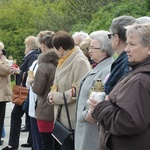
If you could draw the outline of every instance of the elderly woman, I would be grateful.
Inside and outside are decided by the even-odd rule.
[[[23,80],[23,87],[24,86],[25,86],[27,74],[27,72],[29,68],[32,64],[37,58],[40,53],[37,49],[38,48],[37,46],[36,37],[32,36],[29,36],[25,38],[25,52],[24,50],[25,58],[24,56],[21,66],[20,64],[20,68],[15,68],[11,66],[11,72],[12,74],[16,74],[16,84],[19,85],[21,84],[22,78]],[[19,145],[19,141],[20,135],[21,124],[22,120],[21,119],[24,114],[24,111],[22,110],[22,106],[18,105],[14,105],[11,114],[10,131],[8,143],[9,145],[2,149],[3,150],[14,150],[18,149]],[[26,144],[24,145],[31,146],[31,141],[30,130],[29,132],[29,136]],[[24,80],[23,78],[23,74],[25,73],[25,75]]]
[[[130,64],[130,67],[132,67],[132,71],[126,76],[120,80],[114,88],[109,95],[109,100],[104,100],[106,101],[101,102],[96,106],[92,115],[97,121],[102,130],[101,131],[101,136],[100,140],[101,144],[101,150],[150,150],[150,141],[149,143],[150,136],[150,117],[149,113],[150,103],[150,24],[134,24],[126,27],[127,31],[127,46],[125,50],[128,56],[128,60]],[[91,100],[91,108],[93,105],[95,101]]]
[[[64,31],[58,31],[55,35],[53,40],[53,44],[55,48],[55,51],[60,59],[57,67],[54,82],[54,86],[53,84],[52,90],[49,94],[49,103],[54,104],[54,108],[55,120],[57,115],[58,109],[62,106],[61,110],[60,119],[60,120],[65,127],[69,128],[68,121],[66,113],[63,95],[64,92],[67,100],[71,123],[72,128],[75,129],[75,123],[76,103],[76,98],[78,94],[78,85],[80,85],[81,80],[86,73],[90,71],[91,67],[86,57],[83,53],[80,48],[75,46],[73,38],[66,32]],[[73,142],[69,148],[64,145],[62,147],[63,150],[73,150],[74,148],[74,144]]]
[[[90,44],[89,50],[89,54],[91,58],[96,64],[95,68],[88,73],[83,79],[81,84],[78,98],[77,113],[77,118],[75,136],[75,149],[78,150],[98,150],[99,148],[99,134],[98,128],[95,122],[94,121],[89,119],[90,112],[91,111],[87,109],[86,104],[87,106],[87,101],[89,98],[90,91],[94,84],[97,79],[101,78],[103,82],[106,76],[110,71],[111,64],[113,63],[113,58],[111,57],[114,53],[111,45],[111,41],[108,37],[109,32],[101,30],[102,31],[96,31],[90,34],[91,43]]]

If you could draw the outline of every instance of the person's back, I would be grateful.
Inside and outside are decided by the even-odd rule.
[[[126,29],[123,27],[132,24],[136,22],[136,19],[130,16],[120,16],[122,17],[115,18],[112,22],[111,26],[110,27],[110,33],[112,33],[108,35],[109,37],[112,41],[112,46],[114,50],[115,50],[118,55],[118,57],[114,62],[111,67],[111,71],[109,77],[104,86],[106,94],[108,95],[111,91],[115,85],[118,81],[120,79],[126,74],[129,72],[128,59],[125,51],[124,50],[126,47]]]

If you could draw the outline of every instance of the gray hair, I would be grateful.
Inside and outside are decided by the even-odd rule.
[[[119,17],[118,17],[114,19],[113,19],[112,23],[110,27],[110,31],[113,33],[118,35],[121,40],[125,42],[126,40],[126,29],[124,27],[132,24],[136,22],[136,19],[134,17],[130,16],[121,16]]]
[[[150,23],[150,17],[146,16],[141,17],[137,18],[138,23],[141,24],[146,23]]]
[[[101,43],[101,48],[103,52],[105,52],[108,56],[112,56],[114,53],[114,51],[112,47],[111,41],[108,37],[109,32],[107,31],[101,30],[99,31],[95,31],[91,33],[89,37],[91,38],[89,39],[94,39],[98,41],[99,41],[100,45]]]
[[[130,35],[135,33],[135,34],[139,35],[140,41],[141,44],[146,47],[146,46],[150,46],[150,24],[148,23],[146,24],[134,24],[130,26],[125,27],[127,30],[126,34],[128,38],[129,35],[130,37]]]
[[[32,51],[34,49],[35,51],[38,47],[37,44],[37,40],[35,36],[29,36],[25,38],[25,44],[27,44],[30,48]]]
[[[85,31],[81,31],[79,32],[75,32],[72,36],[73,38],[77,36],[80,36],[81,40],[82,41],[88,38],[89,38],[89,37],[88,33],[83,32]]]

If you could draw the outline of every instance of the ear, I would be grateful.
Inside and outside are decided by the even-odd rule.
[[[119,45],[120,39],[118,35],[116,34],[115,33],[114,38],[115,45]]]
[[[59,49],[63,57],[64,51],[64,50],[61,46]]]

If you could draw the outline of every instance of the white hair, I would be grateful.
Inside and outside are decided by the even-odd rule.
[[[75,32],[72,36],[73,38],[77,36],[80,36],[82,41],[88,38],[89,38],[89,37],[88,33],[83,32],[85,31],[81,31],[79,32]]]
[[[1,49],[4,49],[4,44],[1,40],[0,42],[0,45]]]
[[[135,20],[137,20],[139,24],[150,23],[150,17],[146,16],[142,16],[144,17],[140,17]]]

